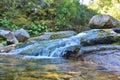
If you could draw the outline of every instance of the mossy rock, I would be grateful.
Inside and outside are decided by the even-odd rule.
[[[50,38],[51,39],[63,38],[66,38],[67,35],[62,35],[56,34],[52,34]]]
[[[29,42],[34,42],[46,40],[57,39],[61,38],[65,38],[73,36],[77,34],[76,32],[72,31],[60,31],[58,32],[46,32],[42,35],[37,37],[32,37],[34,38],[29,39]]]
[[[86,31],[79,34],[84,34],[82,33],[86,34],[80,38],[83,38],[81,40],[81,44],[84,46],[86,46],[98,44],[110,44],[118,42],[117,43],[120,41],[120,35],[112,30],[113,29],[94,29],[87,31]]]
[[[50,39],[65,38],[70,37],[76,35],[77,33],[73,31],[62,31],[58,32],[51,32],[45,33],[43,34],[50,35]]]

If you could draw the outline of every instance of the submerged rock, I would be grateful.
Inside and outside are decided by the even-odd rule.
[[[82,55],[83,60],[88,61],[93,61],[94,63],[95,64],[101,66],[105,69],[107,70],[105,71],[111,71],[120,72],[120,45],[94,45],[96,46],[92,46],[82,47],[80,51],[81,52],[83,53],[79,53]]]
[[[114,45],[116,44],[112,45],[114,44],[107,44],[109,45],[102,44],[104,45],[99,45],[85,46],[81,47],[80,51],[79,49],[79,54],[85,56],[83,55],[87,55],[95,53],[100,53],[104,51],[104,54],[106,51],[107,54],[112,53],[118,51],[120,51],[120,45]]]
[[[69,51],[74,51],[79,45],[79,39],[75,40],[73,39],[75,38],[70,38],[72,39],[58,39],[45,41],[37,42],[24,47],[19,48],[15,50],[9,52],[8,55],[9,53],[12,54],[19,54],[33,56],[38,56],[53,57],[63,57],[64,55],[65,54]]]
[[[107,28],[114,28],[120,26],[120,22],[111,16],[109,15],[101,14],[103,15],[96,15],[91,18],[89,22],[90,27],[93,29],[94,27],[94,29],[97,28],[98,29],[105,28],[109,29]]]

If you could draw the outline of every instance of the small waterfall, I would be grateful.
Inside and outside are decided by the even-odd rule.
[[[10,51],[8,54],[18,54],[25,55],[25,57],[35,58],[39,57],[37,58],[52,58],[50,57],[54,58],[52,57],[56,58],[61,57],[67,53],[67,51],[73,51],[77,48],[75,47],[80,47],[80,41],[81,37],[79,37],[84,35],[84,33],[81,33],[79,34],[78,35],[67,38],[59,39],[44,41],[42,41],[31,44],[24,47],[19,48],[15,50]]]

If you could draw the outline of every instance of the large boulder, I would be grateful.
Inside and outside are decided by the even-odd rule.
[[[29,42],[34,42],[46,40],[56,39],[61,38],[65,38],[73,36],[77,34],[76,32],[72,31],[62,31],[58,32],[46,32],[42,35],[37,37],[31,38],[30,37]]]
[[[100,44],[113,44],[111,43],[119,42],[120,38],[120,34],[119,34],[114,31],[112,30],[114,29],[91,29],[93,30],[86,31],[79,34],[78,35],[84,34],[81,36],[80,35],[81,39],[81,44],[82,46],[86,46]]]
[[[23,42],[27,41],[30,36],[28,32],[22,28],[20,29],[15,31],[14,34],[18,41]]]
[[[103,15],[96,15],[91,18],[89,22],[89,24],[90,28],[95,29],[96,28],[97,29],[105,28],[109,29],[107,28],[112,28],[120,26],[120,22],[111,16],[109,15],[101,14]]]

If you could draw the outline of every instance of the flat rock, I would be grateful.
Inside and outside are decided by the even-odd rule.
[[[31,38],[30,37],[29,42],[34,42],[46,40],[56,39],[61,38],[65,38],[73,36],[77,34],[76,32],[72,31],[61,31],[57,32],[46,32],[42,35],[37,37]]]
[[[94,29],[86,31],[85,31],[77,35],[83,35],[79,37],[81,37],[81,44],[82,46],[86,46],[100,44],[111,44],[116,42],[119,41],[120,37],[120,34],[119,34],[115,32],[111,29]]]
[[[79,55],[82,55],[83,60],[88,61],[93,61],[95,65],[103,66],[102,67],[104,72],[106,68],[106,71],[112,71],[119,72],[120,74],[120,45],[94,45],[96,46],[92,46],[82,47],[80,51]]]
[[[16,48],[17,45],[15,44],[11,44],[13,45],[4,46],[0,46],[0,53],[7,52],[12,50]]]

